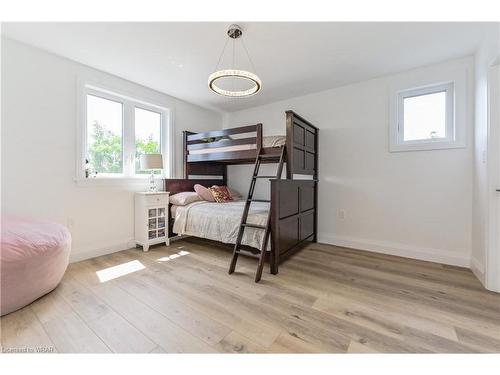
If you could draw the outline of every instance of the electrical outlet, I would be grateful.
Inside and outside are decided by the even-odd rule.
[[[345,210],[343,209],[339,209],[338,212],[337,217],[338,215],[338,219],[343,220],[345,219]]]

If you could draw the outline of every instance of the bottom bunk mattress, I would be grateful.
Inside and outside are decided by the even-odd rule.
[[[195,202],[185,206],[177,206],[175,210],[175,220],[173,228],[173,232],[181,235],[187,235],[214,240],[225,243],[232,244],[236,242],[242,215],[245,204],[245,200],[224,203],[200,202]],[[252,202],[247,221],[249,224],[266,225],[269,208],[269,203],[265,202]],[[265,230],[247,227],[244,231],[242,240],[242,244],[259,249],[263,240]]]

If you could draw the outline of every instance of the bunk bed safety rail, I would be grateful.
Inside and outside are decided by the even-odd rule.
[[[185,136],[186,138],[186,145],[187,151],[215,148],[232,146],[251,145],[258,149],[262,147],[262,124],[253,125],[199,133],[194,133],[186,132]],[[250,137],[240,138],[228,138],[231,136],[242,134],[247,134],[251,135]],[[223,138],[225,137],[229,137],[225,139],[211,142],[207,142],[206,140],[212,138]]]
[[[212,162],[227,162],[249,159],[254,160],[256,155],[263,147],[262,124],[259,124],[200,133],[184,132],[184,152],[185,162],[189,163]]]

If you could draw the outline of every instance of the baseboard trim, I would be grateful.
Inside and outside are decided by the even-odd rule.
[[[132,248],[136,245],[133,238],[124,241],[116,242],[111,242],[101,246],[93,248],[78,249],[72,249],[69,260],[70,263],[72,263],[97,257]]]
[[[464,256],[459,256],[448,251],[440,249],[426,248],[384,241],[364,239],[342,236],[338,236],[319,233],[318,242],[344,247],[409,258],[440,263],[445,264],[470,268],[482,283],[484,280],[484,271],[478,260]],[[72,249],[69,261],[72,263],[132,248],[135,246],[134,238],[125,241],[108,243],[95,248],[77,249]]]
[[[333,245],[338,246],[362,250],[414,259],[439,263],[469,268],[471,265],[470,257],[458,255],[446,250],[420,247],[390,242],[341,236],[320,233],[318,240],[321,242]]]
[[[484,286],[485,284],[485,274],[483,265],[476,259],[472,257],[470,263],[470,268],[474,274],[479,280]]]

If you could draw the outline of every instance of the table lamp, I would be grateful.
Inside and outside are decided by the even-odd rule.
[[[140,166],[141,170],[149,170],[151,171],[149,192],[154,192],[158,190],[156,185],[154,171],[163,169],[163,163],[162,154],[140,154]]]

